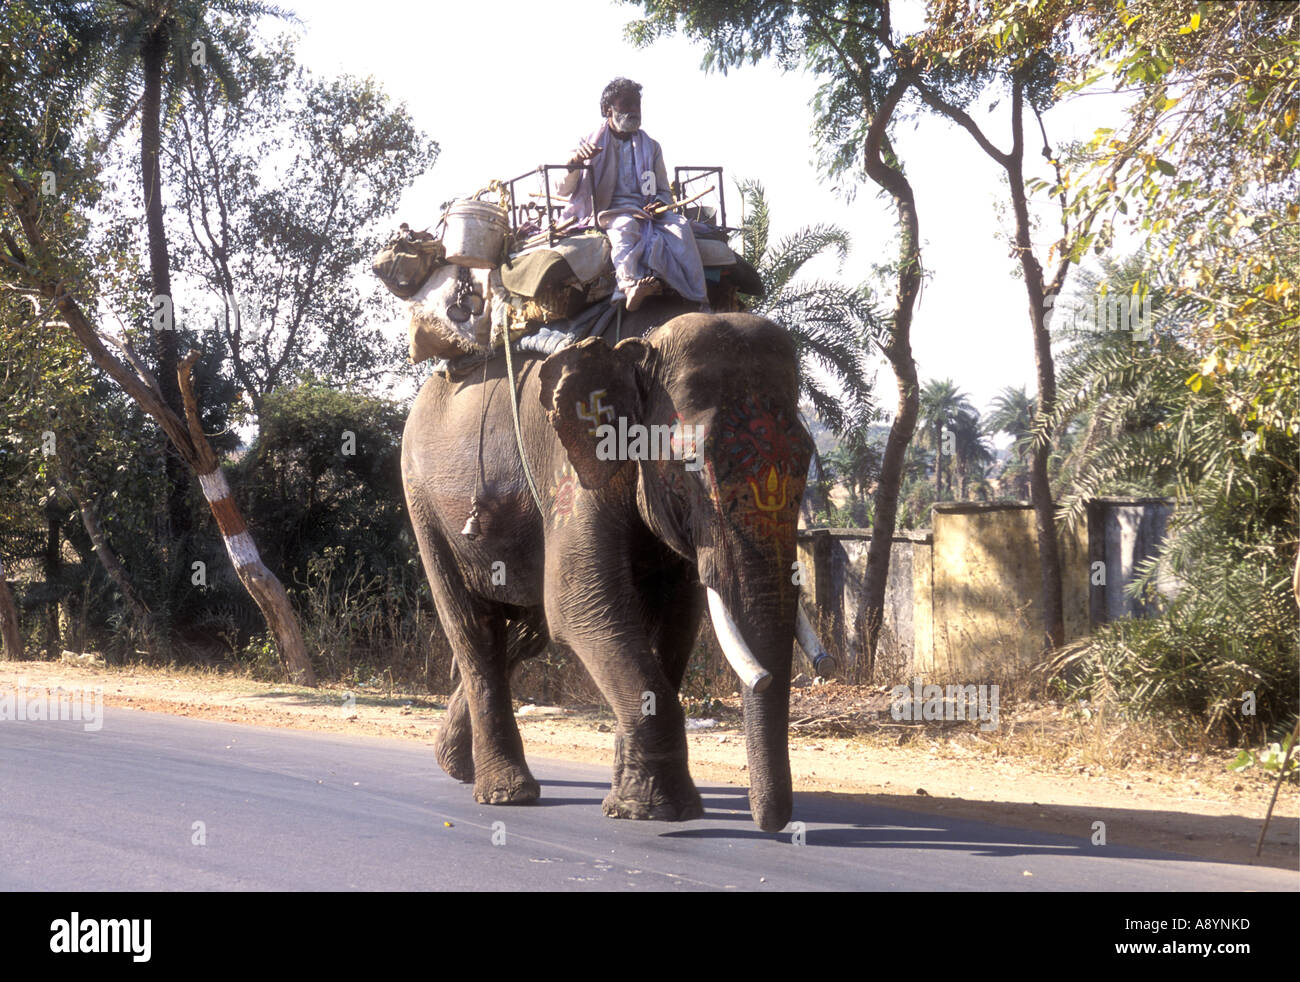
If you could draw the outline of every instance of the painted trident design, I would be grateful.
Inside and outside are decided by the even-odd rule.
[[[761,512],[775,512],[783,510],[786,506],[789,475],[779,480],[776,466],[771,466],[766,479],[766,495],[761,493],[756,483],[752,477],[747,479],[754,495],[756,506]]]

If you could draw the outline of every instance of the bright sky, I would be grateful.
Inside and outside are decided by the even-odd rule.
[[[526,0],[414,4],[406,0],[315,0],[293,4],[304,21],[300,57],[317,74],[374,75],[392,97],[405,101],[417,124],[441,144],[440,158],[394,209],[394,220],[425,228],[437,222],[440,202],[475,192],[493,178],[511,178],[542,163],[559,163],[599,122],[599,96],[607,81],[622,74],[643,84],[643,128],[662,144],[670,174],[676,165],[722,165],[728,178],[728,221],[738,224],[739,199],[731,182],[736,175],[759,178],[767,188],[776,237],[815,223],[838,222],[853,234],[854,248],[841,274],[846,283],[865,280],[872,265],[895,259],[894,212],[868,181],[849,205],[817,177],[810,134],[815,79],[762,63],[722,75],[701,72],[702,49],[674,36],[641,51],[623,40],[623,27],[641,8],[608,0],[573,0],[561,6]],[[899,127],[895,139],[917,196],[927,280],[913,322],[913,346],[921,379],[951,377],[981,410],[1006,384],[1036,388],[1025,292],[994,205],[1007,199],[1000,168],[985,156],[966,133],[929,115]],[[1088,139],[1096,127],[1113,124],[1119,107],[1112,96],[1087,96],[1054,109],[1044,119],[1053,142]],[[987,101],[971,110],[997,144],[1009,148],[1009,114],[1004,104],[989,115]],[[881,408],[892,409],[895,397],[891,373],[881,358],[877,387]],[[1044,164],[1033,131],[1027,135],[1026,166],[1031,172]],[[1041,259],[1060,220],[1044,212]],[[394,306],[393,331],[406,330]]]

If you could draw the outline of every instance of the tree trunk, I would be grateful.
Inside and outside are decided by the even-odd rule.
[[[202,431],[197,405],[190,378],[190,370],[199,353],[192,350],[179,366],[178,379],[192,442],[197,452],[194,468],[237,575],[262,612],[276,642],[292,681],[307,685],[316,685],[316,680],[297,620],[285,590],[278,579],[264,564],[214,453]]]
[[[882,147],[887,147],[886,128],[908,83],[900,77],[892,86],[872,120],[864,149],[865,169],[873,181],[891,194],[900,220],[900,267],[891,335],[883,350],[895,376],[898,397],[895,416],[889,430],[874,501],[872,528],[859,617],[859,627],[867,680],[873,675],[877,645],[883,623],[885,593],[906,453],[915,430],[919,409],[919,385],[910,343],[910,330],[914,304],[920,285],[919,223],[912,186],[899,168],[887,164],[881,154]],[[865,103],[870,106],[869,92],[863,92]]]
[[[163,215],[160,163],[162,85],[169,40],[166,26],[161,26],[146,38],[141,50],[144,85],[141,101],[141,156],[142,182],[153,294],[172,300],[168,252]],[[179,343],[175,327],[173,306],[171,315],[160,325],[155,321],[155,343],[157,351],[157,377],[164,402],[178,416],[183,415],[183,406],[177,382]],[[190,532],[190,516],[187,499],[188,485],[187,468],[174,450],[169,450],[164,458],[168,490],[167,512],[172,535],[178,537]]]
[[[1300,606],[1300,551],[1298,549],[1292,584],[1294,597],[1298,606]]]
[[[1042,419],[1052,414],[1056,400],[1056,382],[1050,334],[1046,318],[1043,270],[1032,251],[1030,220],[1024,186],[1022,117],[1024,96],[1022,85],[1018,80],[1014,86],[1012,108],[1013,148],[1006,161],[1016,226],[1015,244],[1024,274],[1035,355],[1038,390],[1037,412]],[[1030,473],[1031,500],[1035,513],[1040,572],[1040,588],[1045,646],[1049,651],[1064,644],[1063,595],[1059,548],[1048,468],[1050,445],[1045,441],[1035,441],[1032,453]]]
[[[126,571],[119,558],[108,542],[92,503],[87,497],[77,491],[70,481],[66,484],[69,493],[77,505],[85,529],[102,567],[126,602],[139,629],[147,636],[152,634],[154,625],[151,613],[134,588]]]
[[[3,560],[0,558],[0,639],[5,657],[12,660],[22,660],[24,651],[16,607],[12,594],[5,579]]]
[[[942,480],[943,470],[942,466],[943,460],[943,428],[941,424],[936,430],[935,453],[935,502],[943,501],[943,491]]]
[[[59,602],[55,594],[61,566],[60,531],[58,518],[54,515],[52,507],[47,506],[47,538],[43,558],[43,569],[47,594],[45,607],[46,623],[46,652],[49,659],[57,659],[62,651],[62,644],[59,615]]]

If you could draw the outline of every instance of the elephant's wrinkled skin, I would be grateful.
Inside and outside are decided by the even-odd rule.
[[[787,747],[788,697],[797,590],[792,574],[797,516],[813,445],[797,413],[797,371],[794,347],[784,329],[755,315],[691,313],[611,347],[600,339],[583,342],[546,359],[517,359],[523,442],[545,506],[543,521],[533,503],[516,450],[502,363],[488,367],[480,498],[481,537],[462,536],[473,492],[483,394],[481,368],[457,383],[435,376],[421,389],[402,440],[406,498],[441,621],[451,642],[460,676],[438,743],[438,761],[451,776],[472,781],[478,802],[523,803],[538,797],[538,786],[528,769],[510,701],[508,673],[516,662],[541,650],[546,634],[578,655],[618,717],[614,777],[603,811],[617,817],[681,820],[700,816],[701,801],[688,772],[683,713],[676,697],[704,608],[704,586],[719,591],[753,653],[774,678],[766,692],[745,691],[744,708],[753,818],[765,831],[781,830],[791,817],[791,784]],[[601,460],[597,452],[597,425],[623,416],[628,424],[704,426],[698,460]]]

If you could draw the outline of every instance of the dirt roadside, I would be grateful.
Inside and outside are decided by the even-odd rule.
[[[887,721],[872,731],[839,736],[827,704],[869,705],[870,692],[834,684],[792,691],[792,726],[790,752],[796,791],[825,793],[929,815],[954,815],[1021,828],[1091,838],[1095,822],[1104,822],[1107,843],[1161,849],[1207,860],[1296,870],[1300,865],[1300,792],[1292,785],[1281,791],[1261,858],[1253,855],[1272,787],[1271,778],[1255,769],[1239,775],[1225,770],[1230,753],[1186,755],[1186,759],[1108,768],[1086,757],[1049,760],[983,738],[974,722],[938,729],[930,726],[900,727]],[[0,661],[0,695],[16,690],[101,689],[107,706],[247,724],[404,738],[432,745],[446,705],[444,700],[367,687],[311,689],[180,670],[112,669],[61,663]],[[611,764],[613,717],[599,708],[580,711],[524,705],[517,716],[527,750],[532,755]],[[738,708],[726,700],[688,732],[692,775],[700,782],[747,783],[743,735]],[[1051,736],[1050,712],[1025,712],[1003,724]]]

